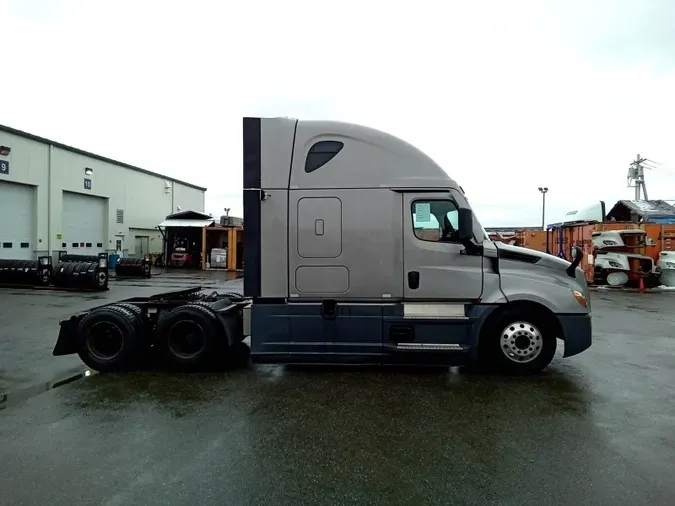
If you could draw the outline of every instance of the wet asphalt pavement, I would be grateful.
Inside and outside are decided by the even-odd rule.
[[[30,396],[54,383],[70,377],[85,370],[78,356],[53,357],[52,352],[59,330],[58,321],[69,317],[76,312],[134,296],[147,296],[162,292],[179,290],[200,284],[206,289],[225,289],[242,291],[242,279],[233,279],[233,273],[210,271],[206,272],[162,271],[159,275],[150,279],[130,279],[110,282],[108,291],[83,293],[48,290],[16,289],[0,288],[0,409],[6,396]]]
[[[241,369],[222,374],[178,375],[150,373],[92,376],[49,391],[0,412],[0,504],[209,505],[280,504],[299,505],[373,504],[636,505],[674,504],[675,487],[675,293],[647,294],[594,292],[593,297],[595,340],[593,347],[581,355],[567,359],[557,358],[544,374],[530,378],[508,378],[451,371],[304,370],[270,366]]]

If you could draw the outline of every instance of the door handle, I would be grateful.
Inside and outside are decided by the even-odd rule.
[[[410,289],[416,289],[419,287],[420,277],[420,273],[417,271],[411,271],[409,272],[408,273],[408,285]]]

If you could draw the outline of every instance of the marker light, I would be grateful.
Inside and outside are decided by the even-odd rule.
[[[573,290],[573,294],[577,301],[584,307],[588,307],[586,297],[580,292],[576,290]]]

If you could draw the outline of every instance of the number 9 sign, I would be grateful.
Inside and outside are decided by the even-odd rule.
[[[0,174],[9,174],[9,163],[8,161],[0,160]]]

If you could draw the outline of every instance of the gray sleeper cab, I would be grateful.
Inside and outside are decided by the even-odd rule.
[[[412,364],[457,365],[478,361],[515,372],[536,372],[547,366],[554,354],[558,338],[564,341],[564,357],[580,353],[591,345],[590,295],[583,271],[574,264],[544,253],[490,241],[474,214],[461,187],[424,153],[399,138],[371,128],[335,121],[302,121],[285,118],[243,118],[244,235],[244,295],[253,300],[244,311],[244,329],[250,333],[253,362],[263,363]]]

